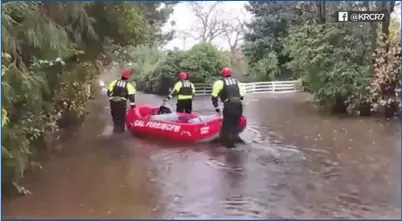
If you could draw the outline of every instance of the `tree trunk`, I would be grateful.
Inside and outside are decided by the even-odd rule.
[[[338,95],[337,97],[336,95],[336,100],[334,106],[332,108],[332,113],[335,114],[345,114],[347,111],[347,107],[344,101],[345,101],[344,98]]]
[[[375,53],[375,51],[377,47],[377,30],[378,26],[376,22],[371,22],[370,25],[370,39],[371,43],[370,52],[371,52],[369,55],[372,62],[372,65],[370,65],[370,69],[369,70],[372,75],[374,74]],[[376,2],[367,2],[367,1],[362,3],[366,11],[376,11]]]
[[[383,11],[387,14],[384,16],[384,20],[382,23],[382,33],[386,39],[383,40],[386,40],[389,36],[389,29],[391,13],[392,13],[395,5],[395,2],[380,2],[381,10],[382,11]]]
[[[370,27],[371,45],[371,51],[374,52],[376,48],[377,44],[377,30],[378,26],[376,22],[372,22],[370,23]],[[364,2],[365,6],[366,4],[367,6],[368,11],[375,11],[376,9],[376,2]]]
[[[392,102],[392,103],[385,107],[384,112],[384,117],[387,118],[391,118],[397,115],[398,111],[398,106],[396,102]]]
[[[322,2],[318,2],[319,14],[319,23],[321,24],[325,24],[326,20],[326,2],[324,1],[320,1]]]
[[[360,114],[358,115],[363,116],[370,116],[371,114],[371,105],[368,103],[364,103],[360,105],[359,112]]]

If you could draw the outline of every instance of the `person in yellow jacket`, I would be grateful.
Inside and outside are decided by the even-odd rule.
[[[136,91],[134,86],[128,81],[131,75],[131,71],[123,71],[121,78],[113,81],[108,85],[108,89],[107,94],[109,98],[110,104],[111,113],[113,122],[114,130],[112,130],[116,133],[121,133],[125,132],[125,120],[127,105],[127,100],[128,100],[131,108],[135,108],[135,95]]]
[[[219,97],[224,106],[222,114],[223,114],[223,119],[221,131],[221,140],[229,147],[233,147],[236,142],[242,141],[239,136],[240,130],[240,124],[241,118],[243,114],[243,108],[242,101],[244,97],[244,89],[235,78],[232,77],[232,70],[229,68],[223,68],[221,72],[222,79],[220,79],[214,82],[211,95],[212,99],[212,103],[217,113],[221,113],[219,106]]]
[[[194,84],[189,81],[188,78],[188,74],[184,72],[180,72],[182,73],[179,73],[179,80],[175,85],[173,89],[170,93],[168,97],[169,101],[172,97],[177,95],[177,97],[176,112],[187,113],[191,113],[192,111],[192,104],[193,98],[195,94],[195,89]]]

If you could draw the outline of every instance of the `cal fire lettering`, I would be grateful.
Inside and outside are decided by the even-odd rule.
[[[181,128],[181,126],[172,124],[158,122],[150,121],[145,123],[143,120],[137,120],[134,122],[134,126],[139,127],[146,127],[150,128],[163,130],[168,131],[179,132]]]
[[[142,127],[146,126],[144,124],[145,122],[141,120],[137,120],[133,123],[134,125],[133,126]]]

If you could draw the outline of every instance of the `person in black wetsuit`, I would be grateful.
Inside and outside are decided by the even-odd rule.
[[[125,119],[127,107],[127,99],[129,102],[131,108],[135,108],[135,95],[136,91],[134,86],[128,81],[131,75],[131,71],[124,71],[120,79],[115,80],[111,82],[108,87],[107,96],[109,97],[111,113],[113,122],[114,130],[112,130],[116,133],[120,133],[125,132]]]
[[[169,101],[173,96],[177,95],[177,99],[176,112],[187,113],[191,113],[192,111],[192,103],[195,92],[195,88],[193,83],[191,83],[188,79],[188,74],[184,72],[180,72],[182,73],[179,73],[179,80],[175,85],[173,89],[170,93],[168,97]]]
[[[232,77],[232,70],[229,68],[223,68],[221,72],[222,78],[218,80],[213,84],[211,96],[212,98],[212,103],[217,113],[221,112],[219,108],[218,99],[220,99],[224,105],[222,115],[223,113],[223,119],[221,133],[221,140],[225,143],[227,147],[234,147],[235,142],[241,141],[239,136],[240,130],[240,124],[241,118],[243,114],[243,108],[242,101],[244,97],[244,91],[243,87],[241,87],[236,79]]]

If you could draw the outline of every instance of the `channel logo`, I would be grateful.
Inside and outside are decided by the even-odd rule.
[[[387,15],[388,14],[382,11],[348,11],[346,12],[337,12],[337,21],[340,22],[383,22],[385,19]]]
[[[347,22],[348,20],[348,12],[338,12],[338,22]]]

